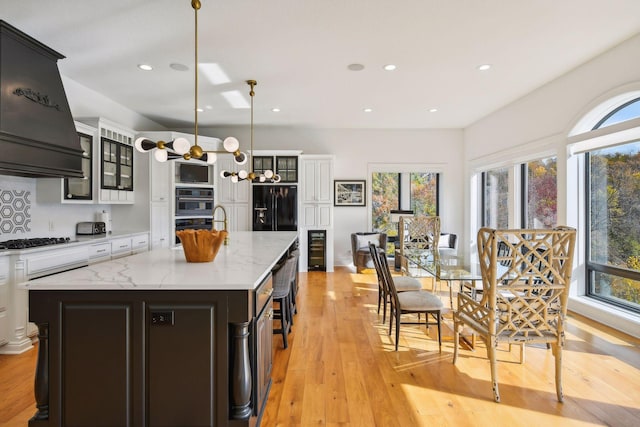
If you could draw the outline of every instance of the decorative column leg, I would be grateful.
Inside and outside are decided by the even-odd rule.
[[[34,391],[37,410],[31,421],[49,420],[49,346],[49,323],[42,323],[38,325],[38,337],[39,341],[38,348],[38,353],[35,377]]]
[[[249,349],[249,322],[231,324],[232,331],[232,352],[230,361],[232,365],[230,371],[233,374],[230,380],[231,394],[231,419],[245,419],[250,417],[252,412],[251,402],[252,382]]]

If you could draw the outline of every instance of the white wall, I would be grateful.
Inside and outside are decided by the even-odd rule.
[[[640,334],[640,317],[633,315],[620,315],[621,309],[602,309],[581,296],[585,294],[584,259],[584,221],[581,216],[583,210],[574,207],[582,198],[575,183],[581,180],[580,169],[575,167],[576,159],[567,155],[567,138],[570,131],[582,117],[608,99],[620,94],[640,88],[640,68],[637,63],[640,56],[640,34],[623,43],[472,125],[465,129],[464,139],[466,166],[466,183],[473,182],[475,172],[494,163],[504,162],[510,155],[513,162],[552,150],[558,154],[558,223],[578,227],[578,240],[576,250],[577,266],[574,271],[570,305],[571,309],[636,336]],[[465,204],[470,212],[475,189],[469,183],[465,188]],[[465,227],[471,235],[474,231],[473,216],[465,215]]]
[[[370,165],[381,163],[408,164],[410,163],[435,165],[442,171],[441,204],[442,229],[452,232],[463,233],[463,190],[464,186],[463,163],[463,143],[461,130],[377,130],[280,128],[261,126],[255,126],[254,131],[254,150],[299,149],[305,154],[335,154],[334,179],[371,179],[366,175]],[[366,207],[334,207],[334,265],[348,265],[352,263],[350,243],[350,233],[357,231],[368,231],[371,205],[368,199]],[[223,138],[227,136],[235,136],[240,140],[242,149],[249,149],[249,127],[217,127],[202,129],[202,134]]]

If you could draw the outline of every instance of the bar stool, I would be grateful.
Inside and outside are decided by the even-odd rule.
[[[297,258],[288,258],[280,269],[273,273],[273,300],[278,303],[278,308],[274,307],[274,320],[280,320],[280,328],[274,328],[273,333],[282,333],[283,343],[283,348],[288,348],[288,335],[291,330],[291,304],[290,300],[292,273],[295,269]]]

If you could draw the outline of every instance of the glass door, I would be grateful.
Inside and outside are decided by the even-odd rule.
[[[82,164],[83,178],[66,178],[64,182],[64,200],[92,200],[92,184],[93,180],[92,171],[92,162],[93,154],[92,150],[93,146],[93,137],[90,135],[79,133],[80,145],[83,150],[81,164]]]

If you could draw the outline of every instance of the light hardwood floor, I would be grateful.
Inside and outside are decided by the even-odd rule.
[[[393,338],[387,335],[388,323],[384,325],[376,312],[377,288],[374,274],[356,274],[346,267],[331,274],[315,272],[301,274],[299,308],[287,350],[282,349],[282,337],[274,335],[273,383],[263,418],[262,426],[511,426],[585,426],[589,425],[640,426],[640,341],[572,314],[568,322],[563,368],[565,403],[557,403],[555,392],[554,361],[551,351],[543,347],[527,347],[525,364],[519,364],[519,349],[501,348],[498,371],[502,403],[493,403],[489,367],[483,342],[478,342],[474,351],[464,347],[456,365],[451,364],[453,347],[450,320],[445,321],[442,354],[438,352],[434,326],[426,333],[424,326],[402,325],[399,351],[395,353]],[[19,356],[0,356],[0,426],[24,426],[35,410],[32,391],[35,352],[31,351]],[[443,289],[442,299],[448,306],[448,293]]]

